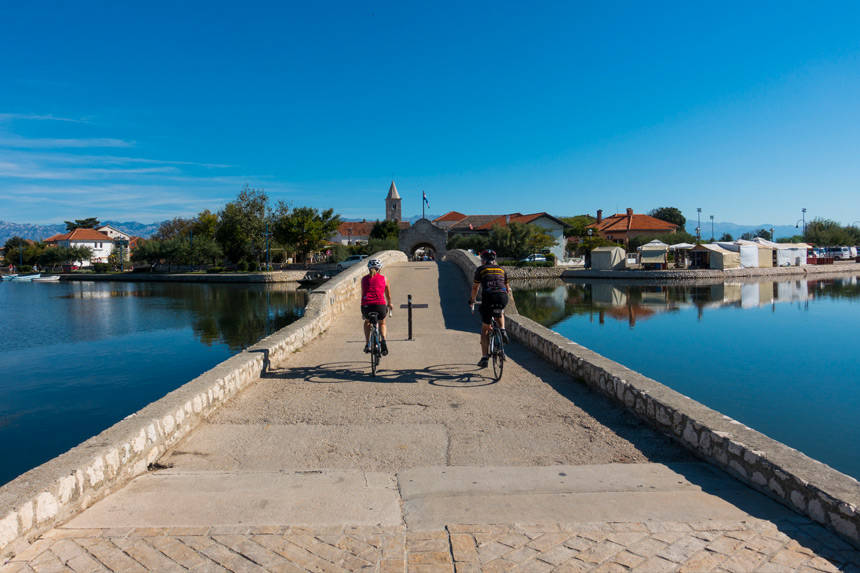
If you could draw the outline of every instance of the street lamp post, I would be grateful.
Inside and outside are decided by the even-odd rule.
[[[700,217],[702,210],[702,208],[697,208],[697,229],[696,227],[697,241],[701,243],[701,226]]]
[[[803,240],[806,241],[806,232],[805,215],[807,210],[806,208],[802,208],[802,219],[798,220],[796,223],[795,228],[800,228],[801,222],[802,224]]]
[[[715,240],[714,225],[714,215],[710,215],[710,217],[712,228],[712,234],[711,238],[712,242]]]
[[[266,252],[267,256],[266,271],[270,271],[270,258],[269,237],[272,235],[269,231],[269,223],[267,220],[266,225],[266,230],[265,234],[266,240]]]
[[[591,244],[590,240],[593,234],[593,228],[587,229],[587,234],[589,239],[589,243],[586,249],[586,256],[585,267],[588,271],[591,267]]]
[[[351,238],[352,228],[348,228],[348,245],[351,245]]]
[[[770,231],[770,240],[773,242],[775,242],[775,236],[774,234],[775,232],[773,227],[771,227],[769,231]]]
[[[802,208],[802,212],[803,230],[803,236],[804,242],[806,239],[806,232],[805,215],[807,210],[806,208]]]

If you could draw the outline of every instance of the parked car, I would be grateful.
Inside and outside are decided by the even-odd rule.
[[[368,257],[368,255],[352,255],[343,261],[337,264],[337,269],[340,270],[347,268],[359,263]]]
[[[79,270],[79,266],[77,265],[66,264],[62,266],[62,272],[67,273],[68,273],[74,270]]]
[[[832,257],[836,260],[848,260],[853,258],[851,254],[851,249],[848,247],[827,247],[827,256]]]
[[[529,256],[523,259],[522,260],[522,261],[527,262],[546,262],[546,258],[543,254],[535,254],[529,255]]]

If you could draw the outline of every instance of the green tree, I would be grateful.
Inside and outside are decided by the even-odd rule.
[[[743,233],[740,238],[744,240],[752,240],[756,238],[762,238],[766,240],[772,240],[772,236],[769,230],[760,228],[752,232]]]
[[[199,213],[192,225],[195,241],[197,237],[205,237],[214,240],[218,222],[218,215],[209,211],[207,208]]]
[[[581,256],[599,247],[616,246],[620,246],[615,242],[595,235],[590,237],[586,237],[581,244],[577,246],[575,254]]]
[[[27,240],[19,236],[13,236],[6,240],[4,247],[8,255],[9,249],[15,249],[20,246],[26,247],[29,243]]]
[[[658,240],[669,245],[681,243],[685,243],[696,244],[696,237],[684,231],[679,230],[674,233],[670,233],[658,235],[650,235],[634,237],[628,242],[627,249],[628,252],[635,252],[641,246],[654,240]]]
[[[595,222],[597,219],[589,215],[579,215],[579,216],[559,218],[570,226],[564,229],[564,236],[567,237],[575,236],[580,237],[587,237],[587,227]]]
[[[157,231],[150,237],[155,240],[165,240],[172,239],[176,237],[189,237],[194,220],[175,216],[172,220],[164,221],[159,227]]]
[[[686,219],[680,210],[674,207],[661,207],[653,209],[647,213],[650,216],[666,222],[672,223],[678,225],[679,229],[685,229]]]
[[[68,247],[67,256],[69,257],[68,262],[73,263],[79,262],[81,263],[91,261],[93,254],[93,248],[81,245],[76,245],[78,246]]]
[[[355,254],[360,254],[371,255],[382,251],[391,250],[399,250],[399,239],[395,238],[388,238],[384,239],[374,238],[370,238],[367,243],[356,245],[354,248]]]
[[[387,220],[381,222],[377,220],[374,224],[368,237],[378,239],[388,239],[392,238],[397,239],[399,238],[400,229],[396,221]]]
[[[549,247],[554,244],[555,240],[547,230],[535,225],[513,222],[505,226],[494,225],[489,236],[488,247],[493,250],[501,257],[523,258],[533,253]]]
[[[92,217],[90,218],[82,219],[78,219],[74,221],[65,221],[67,231],[71,232],[79,228],[90,229],[94,229],[102,225],[97,218]]]
[[[463,235],[461,234],[450,235],[447,242],[447,249],[451,250],[456,249],[470,249],[477,253],[479,253],[488,247],[489,239],[486,235],[476,234]]]
[[[195,265],[205,262],[210,262],[215,266],[219,258],[223,256],[223,252],[220,246],[211,238],[204,236],[198,238],[195,233],[193,244],[190,244],[190,264]]]
[[[150,270],[153,271],[158,263],[162,258],[161,241],[151,239],[139,243],[132,253],[131,258],[132,262],[139,264],[151,264]]]
[[[39,258],[39,262],[40,266],[53,270],[56,266],[65,262],[64,254],[64,247],[49,247],[42,252]]]
[[[173,265],[191,264],[191,250],[189,241],[185,238],[181,237],[175,237],[162,242],[162,256],[168,265],[168,273],[172,270]]]
[[[723,234],[719,239],[720,242],[731,242],[734,240],[732,235],[728,233],[723,233]]]
[[[817,218],[807,224],[803,242],[811,243],[820,246],[846,246],[854,243],[853,232],[842,226],[837,222],[832,220],[820,218]]]
[[[333,208],[320,212],[316,208],[306,207],[300,207],[291,209],[286,203],[279,202],[273,227],[273,235],[277,241],[284,245],[292,245],[307,263],[307,255],[321,248],[335,233],[341,222],[340,216],[335,214]]]
[[[228,203],[218,215],[218,224],[215,231],[215,238],[228,258],[233,262],[237,262],[241,260],[259,260],[265,241],[266,222],[271,218],[271,210],[268,197],[264,191],[251,188],[246,184],[235,201]]]

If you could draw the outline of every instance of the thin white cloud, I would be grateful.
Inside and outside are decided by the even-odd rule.
[[[2,123],[17,120],[39,120],[56,121],[80,123],[89,123],[87,120],[61,117],[57,117],[49,114],[32,114],[10,113],[0,113],[0,123]]]
[[[19,149],[3,153],[7,159],[14,160],[24,163],[32,163],[55,164],[88,166],[93,165],[118,165],[137,164],[160,165],[170,165],[194,167],[200,167],[208,169],[221,169],[238,167],[238,165],[166,160],[123,156],[105,155],[82,155],[77,153],[61,152],[50,152]]]
[[[9,137],[0,137],[0,147],[4,147],[24,149],[48,149],[71,148],[97,148],[101,147],[112,148],[126,148],[135,146],[136,142],[110,138],[57,139],[47,138],[28,138],[16,136]]]

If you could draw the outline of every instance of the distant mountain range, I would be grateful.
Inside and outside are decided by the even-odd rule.
[[[787,225],[774,225],[765,223],[757,225],[740,225],[728,222],[715,222],[713,226],[713,231],[715,239],[719,239],[724,233],[730,234],[734,239],[738,239],[745,233],[754,233],[759,229],[773,230],[776,239],[798,235],[802,235],[802,229]],[[711,225],[710,220],[701,222],[701,238],[706,241],[711,239]],[[691,235],[695,235],[696,221],[687,220],[686,229]]]
[[[0,221],[0,247],[11,237],[16,236],[35,241],[40,241],[57,234],[67,232],[65,224],[39,225],[23,223],[24,224]],[[134,222],[101,221],[101,225],[108,225],[133,236],[148,238],[158,229],[161,223],[145,224]]]
[[[53,235],[66,232],[65,224],[46,225],[24,224],[0,221],[0,247],[12,236],[17,236],[36,241],[43,240]],[[750,232],[754,233],[758,229],[773,229],[777,238],[794,236],[802,234],[802,230],[791,226],[766,224],[754,225],[740,225],[728,222],[715,222],[713,228],[714,235],[717,240],[726,232],[736,239],[745,233]],[[135,222],[101,221],[105,225],[109,225],[128,234],[148,239],[160,226],[161,222],[146,224]],[[702,222],[701,236],[705,241],[711,238],[711,225],[709,220]],[[688,220],[686,226],[688,232],[694,236],[696,222]],[[423,217],[416,215],[404,220],[414,223]],[[426,218],[432,220],[440,216],[435,214],[427,214]],[[360,221],[363,219],[343,219],[347,221]]]

